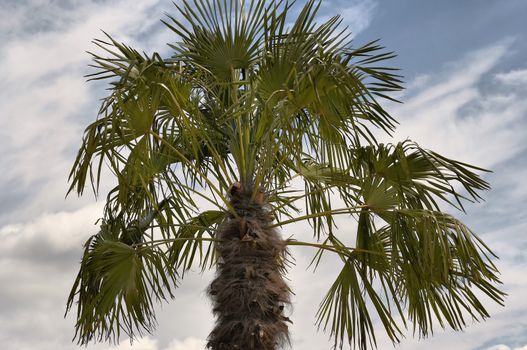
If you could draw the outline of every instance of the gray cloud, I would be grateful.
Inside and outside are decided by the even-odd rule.
[[[84,51],[95,48],[89,43],[93,38],[102,36],[99,28],[104,28],[111,33],[119,33],[117,39],[132,43],[142,36],[148,35],[149,41],[141,40],[146,51],[151,46],[159,47],[161,41],[165,41],[168,31],[160,31],[159,21],[142,21],[146,17],[161,17],[164,10],[157,0],[147,0],[131,4],[127,1],[87,1],[80,3],[32,0],[23,3],[7,2],[0,5],[7,10],[0,12],[7,21],[0,21],[5,38],[0,45],[0,87],[3,92],[0,98],[0,148],[2,152],[0,159],[1,176],[0,193],[5,194],[0,213],[0,225],[33,217],[45,208],[52,210],[73,209],[85,204],[87,200],[63,202],[67,187],[66,179],[82,134],[83,127],[96,116],[98,108],[96,101],[103,89],[100,84],[87,85],[83,77],[87,72],[89,57]],[[50,22],[52,27],[40,26],[39,22]],[[9,198],[17,199],[12,205],[6,202]],[[28,21],[36,28],[27,28]]]

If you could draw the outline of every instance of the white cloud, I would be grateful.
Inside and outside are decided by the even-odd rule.
[[[205,341],[199,339],[193,338],[188,338],[183,341],[175,340],[174,340],[170,343],[166,349],[167,350],[203,350],[205,347]]]
[[[3,200],[0,204],[0,310],[0,343],[3,348],[24,350],[35,348],[35,340],[39,349],[71,350],[74,320],[71,314],[63,319],[66,298],[75,276],[85,239],[98,228],[92,225],[102,213],[102,203],[81,207],[85,202],[93,202],[93,196],[86,195],[84,199],[63,201],[67,185],[67,176],[82,135],[82,128],[95,118],[101,86],[86,84],[84,76],[90,58],[84,51],[94,49],[91,39],[102,37],[101,28],[114,35],[116,39],[148,51],[153,48],[163,50],[166,42],[174,39],[170,31],[153,29],[165,11],[174,9],[172,4],[155,0],[147,0],[131,3],[125,0],[111,1],[83,1],[67,6],[66,1],[54,2],[38,0],[15,3],[1,2],[0,7],[0,69],[2,94],[0,100],[0,148],[2,152],[0,159],[0,191]],[[198,346],[195,338],[179,342],[174,341],[171,346],[186,350]],[[147,348],[158,342],[147,338],[139,343]],[[203,307],[204,317],[211,317],[206,303]],[[104,345],[89,345],[89,349],[102,349]],[[196,313],[196,324],[203,318]],[[33,336],[25,336],[29,328]],[[196,292],[181,290],[182,294]],[[188,305],[194,311],[200,308]],[[194,286],[191,279],[186,285]],[[185,300],[184,294],[177,300]],[[200,322],[208,328],[208,322]],[[172,335],[163,338],[170,341]],[[28,18],[32,18],[30,28]]]
[[[495,345],[490,347],[484,350],[527,350],[527,345],[526,345],[522,347],[516,348],[512,348],[508,346],[503,344],[498,344],[500,345]]]
[[[354,36],[366,29],[369,25],[373,17],[377,4],[376,2],[369,0],[362,0],[343,8],[340,14],[345,24],[349,26],[349,29]]]
[[[145,337],[136,341],[132,345],[126,341],[117,346],[107,348],[106,350],[203,350],[205,347],[205,341],[195,338],[190,337],[182,341],[175,339],[170,342],[167,347],[160,347],[158,341],[153,339],[150,337]]]
[[[97,231],[97,226],[94,225],[96,220],[101,216],[102,210],[102,204],[93,204],[73,212],[44,213],[33,220],[23,223],[6,225],[0,228],[0,254],[4,256],[19,253],[23,247],[36,242],[40,244],[45,244],[47,249],[52,249],[54,254],[71,250],[77,250],[90,233]]]
[[[122,341],[119,345],[111,347],[106,348],[105,350],[159,350],[158,345],[158,341],[149,337],[145,337],[140,339],[139,339],[132,344],[128,341]]]
[[[354,36],[366,29],[370,24],[378,4],[376,1],[370,0],[355,0],[349,1],[335,0],[333,1],[322,2],[322,6],[320,11],[322,15],[318,20],[321,23],[328,20],[335,15],[340,15],[344,25],[348,27],[349,32]],[[334,10],[339,7],[339,11],[337,14]]]
[[[0,146],[2,150],[0,192],[16,199],[16,203],[1,203],[0,224],[8,220],[20,220],[28,216],[37,215],[41,209],[58,210],[64,208],[64,198],[67,188],[67,178],[69,170],[81,141],[82,131],[88,121],[93,121],[97,115],[99,90],[96,86],[87,84],[84,77],[90,58],[84,51],[96,48],[89,42],[94,38],[102,38],[101,27],[111,34],[119,33],[116,39],[133,45],[139,36],[148,33],[147,39],[142,40],[141,47],[147,51],[153,46],[162,49],[170,32],[153,30],[153,25],[159,25],[159,19],[166,8],[160,6],[160,0],[145,0],[132,3],[123,0],[106,2],[92,1],[75,2],[75,6],[64,1],[56,2],[29,0],[21,6],[14,2],[2,3],[9,11],[2,11],[2,17],[11,17],[9,31],[3,31],[0,46],[0,87],[2,91],[0,98]],[[69,200],[66,205],[73,209],[84,202]],[[16,205],[23,206],[24,211],[16,210]]]
[[[514,70],[507,72],[499,73],[495,75],[495,78],[499,81],[505,84],[514,85],[527,84],[527,69],[520,69],[518,70]]]
[[[500,345],[496,345],[491,347],[485,350],[511,350],[511,348],[505,345],[501,344]]]
[[[425,148],[429,148],[447,156],[485,167],[491,167],[513,156],[523,148],[527,131],[520,129],[527,119],[527,102],[523,93],[511,89],[482,92],[479,85],[506,55],[510,42],[506,41],[468,54],[461,60],[443,69],[439,69],[436,74],[418,78],[401,98],[404,104],[392,106],[391,112],[400,122],[395,134],[395,140],[412,139]]]

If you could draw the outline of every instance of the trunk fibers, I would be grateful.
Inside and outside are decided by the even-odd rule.
[[[284,306],[290,303],[290,290],[283,278],[286,260],[286,247],[278,232],[267,226],[272,220],[267,208],[263,192],[259,192],[252,200],[253,187],[235,183],[230,189],[230,201],[239,216],[232,216],[218,227],[217,236],[221,240],[218,244],[219,261],[215,278],[208,288],[208,294],[212,301],[213,311],[216,317],[216,324],[209,336],[207,346],[210,350],[275,350],[288,343],[288,318],[283,315]]]

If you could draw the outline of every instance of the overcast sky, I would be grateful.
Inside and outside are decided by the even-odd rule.
[[[169,53],[165,43],[176,40],[159,22],[166,12],[175,13],[169,0],[0,0],[0,348],[8,350],[61,350],[77,348],[72,342],[74,318],[63,319],[66,298],[78,268],[82,243],[98,229],[93,223],[101,214],[102,204],[88,194],[79,199],[74,196],[65,199],[68,172],[78,149],[84,127],[97,116],[98,100],[104,93],[104,85],[84,82],[90,57],[84,52],[94,48],[90,41],[101,36],[100,28],[140,50]],[[341,13],[359,45],[380,37],[384,45],[399,54],[392,64],[401,67],[408,87],[401,97],[404,105],[388,106],[391,112],[401,123],[394,140],[413,139],[423,146],[460,160],[492,169],[493,173],[485,176],[492,186],[484,203],[469,206],[467,215],[460,215],[498,254],[504,289],[508,294],[505,308],[488,303],[492,317],[484,323],[472,325],[463,333],[438,330],[432,339],[416,340],[409,332],[397,349],[527,350],[527,209],[527,142],[527,59],[527,0],[506,0],[420,1],[328,0],[323,2],[320,18]],[[194,273],[184,280],[175,300],[159,309],[159,327],[154,334],[131,346],[125,340],[117,349],[156,350],[200,350],[212,324],[209,304],[203,292],[211,275]],[[298,262],[289,275],[295,293],[292,314],[293,349],[315,350],[330,349],[328,336],[314,327],[314,314],[337,269],[328,260],[315,275],[305,269],[310,258],[306,251],[294,250]],[[392,348],[378,324],[379,349]],[[309,229],[298,224],[287,229],[301,235]],[[107,344],[89,345],[88,349],[114,349]],[[341,222],[343,230],[352,223]]]

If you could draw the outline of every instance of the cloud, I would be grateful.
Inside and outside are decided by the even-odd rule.
[[[0,310],[0,343],[3,348],[22,350],[35,348],[35,342],[40,350],[66,350],[72,348],[74,317],[63,318],[66,299],[76,274],[84,240],[98,229],[93,224],[102,213],[102,203],[92,204],[94,197],[87,195],[81,200],[65,199],[68,172],[80,143],[83,128],[96,117],[99,96],[104,89],[101,84],[87,84],[84,77],[90,57],[84,51],[94,49],[90,42],[95,37],[102,38],[101,28],[114,35],[116,39],[145,50],[164,50],[165,43],[174,39],[172,33],[158,23],[165,10],[173,10],[170,2],[147,0],[131,3],[125,0],[109,1],[90,0],[81,2],[64,0],[50,2],[46,0],[8,1],[0,1],[0,89],[0,147],[2,155],[0,159],[0,195]],[[210,326],[204,319],[211,318],[208,305],[203,302],[201,308],[191,304],[180,305],[178,301],[186,301],[185,295],[196,295],[195,284],[190,277],[173,305],[179,307],[176,313],[165,314],[160,310],[159,319],[166,318],[166,345],[173,337],[173,329],[167,330],[173,322],[173,315],[188,311],[190,320],[195,317],[193,326],[177,326],[191,336],[201,324],[207,331]],[[190,338],[183,341],[174,341],[171,348],[194,349],[198,341]],[[89,349],[103,349],[104,345],[89,345]],[[155,338],[163,338],[159,332]]]
[[[74,334],[75,310],[64,319],[65,303],[78,269],[82,251],[82,245],[90,235],[99,230],[95,223],[102,213],[102,203],[95,203],[73,211],[63,211],[52,213],[43,213],[32,219],[0,226],[0,298],[0,342],[3,348],[22,350],[34,349],[37,342],[39,350],[68,350],[73,347],[71,340]],[[196,336],[206,337],[212,323],[212,318],[209,305],[205,300],[204,290],[211,278],[211,272],[203,275],[188,272],[176,293],[176,298],[167,305],[158,305],[157,314],[160,325],[154,337],[147,337],[140,339],[132,345],[125,339],[117,347],[110,347],[106,344],[89,344],[88,349],[179,350],[189,350],[204,349],[203,343]],[[174,328],[182,337],[174,340]],[[31,334],[27,335],[29,329]]]
[[[49,349],[64,350],[71,348],[70,342],[73,334],[73,322],[63,319],[65,302],[73,281],[82,249],[82,244],[90,234],[96,231],[94,223],[101,212],[101,206],[97,203],[72,212],[44,213],[37,217],[26,222],[16,223],[0,227],[0,300],[0,330],[0,342],[5,349],[35,349],[34,341],[38,342],[39,349],[45,350]]]
[[[460,60],[440,69],[433,75],[418,77],[401,99],[405,104],[393,106],[390,111],[401,123],[395,134],[395,140],[413,139],[424,147],[429,148],[447,156],[473,163],[485,167],[491,167],[514,156],[525,147],[523,140],[527,137],[527,102],[524,94],[521,90],[506,88],[499,79],[493,81],[493,77],[490,73],[505,57],[512,42],[504,41],[468,54]],[[482,89],[481,84],[488,80],[499,83],[490,90]]]
[[[176,340],[172,341],[166,349],[167,350],[201,350],[205,348],[205,341],[199,339],[193,338],[188,338],[183,341],[180,341]]]
[[[116,346],[112,347],[109,347],[105,350],[159,350],[158,343],[158,341],[149,337],[145,337],[136,341],[131,344],[127,341],[124,341],[120,344]]]
[[[484,350],[527,350],[527,345],[526,345],[522,347],[518,347],[512,348],[506,345],[501,344],[499,345],[492,346]]]
[[[27,0],[0,2],[0,89],[0,143],[1,155],[0,250],[0,344],[7,349],[67,350],[72,348],[73,316],[63,319],[65,300],[76,272],[84,240],[97,229],[92,223],[101,215],[101,204],[86,205],[92,198],[64,201],[67,174],[80,140],[83,127],[95,117],[101,85],[86,85],[83,77],[89,57],[84,53],[93,37],[101,37],[100,28],[119,35],[118,39],[146,49],[159,48],[169,39],[155,24],[163,11],[161,1],[147,0],[138,2],[118,1]],[[404,97],[405,105],[390,108],[402,123],[396,135],[396,139],[413,138],[425,146],[457,158],[493,168],[503,163],[498,179],[504,183],[495,202],[472,210],[470,215],[483,223],[498,215],[506,222],[512,208],[520,207],[525,201],[526,187],[522,182],[527,170],[526,164],[511,162],[524,149],[526,97],[521,85],[526,70],[517,69],[494,72],[506,55],[511,43],[504,41],[469,54],[454,63],[419,77],[411,83]],[[525,272],[527,257],[525,253],[525,220],[505,223],[500,228],[483,225],[486,241],[502,257],[499,264],[509,296],[506,308],[491,306],[492,317],[487,323],[471,326],[466,333],[438,332],[436,338],[423,341],[408,339],[403,341],[403,349],[471,349],[482,344],[522,344],[526,343],[489,339],[500,333],[516,339],[525,333],[524,316],[527,311]],[[189,272],[176,292],[176,299],[158,311],[159,328],[153,336],[143,338],[132,347],[125,341],[112,349],[106,345],[89,345],[88,349],[203,350],[203,340],[212,326],[212,316],[203,292],[212,275]],[[311,252],[299,248],[294,250],[297,263],[288,276],[296,294],[293,299],[292,332],[294,348],[313,350],[329,348],[328,334],[316,333],[314,317],[317,306],[338,271],[337,261],[327,257],[315,275],[305,269],[309,262]],[[335,12],[339,8],[345,22],[355,34],[368,27],[377,8],[376,1],[327,1],[322,4],[322,14]],[[285,227],[283,235],[309,236],[311,230],[302,224]],[[376,327],[380,348],[391,347],[380,327]],[[350,238],[354,223],[341,224],[341,232]],[[490,89],[481,88],[486,81]]]
[[[205,347],[205,341],[195,338],[190,337],[182,341],[175,339],[170,342],[167,347],[160,346],[158,341],[153,339],[150,337],[145,337],[133,343],[133,345],[126,341],[117,346],[108,348],[105,350],[203,350]]]
[[[514,85],[527,84],[527,69],[519,69],[517,70],[512,70],[507,72],[501,73],[497,73],[495,76],[496,80],[500,81],[502,83],[510,85]]]
[[[527,191],[522,175],[527,171],[524,154],[527,135],[527,95],[525,89],[509,82],[494,73],[507,57],[512,41],[505,40],[464,55],[460,59],[414,79],[400,98],[405,104],[389,106],[390,113],[401,122],[393,139],[383,138],[387,143],[409,138],[428,148],[447,156],[494,170],[494,174],[486,175],[495,189],[485,195],[490,200],[481,204],[469,206],[468,215],[462,218],[483,237],[484,241],[501,257],[497,264],[502,274],[503,288],[508,294],[505,308],[487,301],[485,305],[490,312],[491,318],[482,323],[471,325],[462,333],[437,329],[433,338],[420,340],[409,337],[403,340],[401,347],[407,350],[424,348],[431,349],[453,348],[461,350],[486,349],[489,345],[502,343],[502,340],[490,342],[499,334],[511,340],[523,339],[526,329],[524,316],[527,311],[527,303],[524,298],[527,283],[523,277],[527,264],[524,248],[527,242],[523,234],[527,229],[527,216],[510,208],[522,207]],[[384,334],[379,334],[379,345],[382,349],[390,343]],[[515,70],[502,70],[503,76],[516,76]]]
[[[10,1],[2,2],[0,28],[2,33],[0,45],[0,87],[2,91],[0,98],[0,139],[2,179],[0,183],[0,193],[13,201],[0,203],[0,225],[12,220],[17,221],[29,216],[35,216],[44,208],[51,210],[61,210],[65,207],[64,198],[67,188],[67,175],[80,143],[83,127],[96,118],[98,106],[97,100],[102,89],[100,84],[86,84],[84,76],[88,71],[89,55],[84,52],[95,47],[89,42],[95,37],[102,38],[101,27],[110,33],[119,33],[116,39],[132,44],[141,39],[141,47],[147,51],[154,47],[162,49],[170,34],[169,30],[163,30],[158,20],[166,8],[162,8],[159,0],[143,0],[132,4],[128,1],[102,1],[93,0],[84,2],[28,0],[23,2]],[[79,207],[87,201],[70,201],[65,204],[71,209]]]
[[[0,342],[3,348],[21,350],[34,349],[37,341],[39,350],[67,350],[72,348],[71,339],[74,333],[74,315],[63,318],[66,299],[74,279],[82,252],[82,245],[90,235],[96,232],[98,227],[93,224],[102,213],[102,204],[93,204],[71,212],[44,213],[31,221],[11,224],[0,227],[0,306],[1,312],[0,317]],[[184,317],[193,323],[187,333],[192,333],[192,328],[197,329],[199,324],[210,327],[206,320],[212,318],[205,302],[202,310],[195,305],[196,301],[189,302],[184,295],[196,295],[196,284],[193,280],[200,280],[199,276],[191,276],[185,287],[178,290],[177,300],[173,303],[177,310],[164,315],[160,308],[160,319],[169,316],[168,320],[163,321],[166,329],[184,320],[178,318],[174,319],[174,315],[184,315],[193,313],[195,317]],[[131,345],[125,338],[118,346],[98,345],[89,344],[88,349],[149,350],[204,350],[204,341],[194,337],[188,337],[181,340],[173,338],[173,328],[170,336],[165,337],[167,345],[162,347],[160,340],[148,336],[136,341]],[[27,336],[27,331],[31,329],[31,335]],[[200,285],[198,290],[203,290],[204,286]],[[184,326],[176,326],[179,331]],[[158,333],[155,338],[161,338]]]
[[[55,5],[46,3],[46,10],[38,17],[41,21],[44,13],[52,12],[54,21],[50,24],[51,28],[42,25],[30,31],[22,25],[11,36],[11,40],[1,46],[3,64],[0,71],[5,79],[13,82],[21,79],[35,81],[44,77],[60,74],[65,70],[78,69],[75,64],[87,62],[88,57],[85,52],[91,40],[95,37],[101,37],[101,28],[110,33],[119,33],[118,39],[129,42],[158,23],[158,19],[145,22],[140,20],[149,14],[156,14],[161,18],[161,9],[157,6],[160,0],[145,0],[132,3],[120,0],[109,2],[86,1],[71,7],[61,7],[59,1]],[[39,10],[42,5],[41,1],[35,1],[20,10],[18,14],[20,20]],[[149,47],[148,42],[142,44]]]
[[[366,29],[369,25],[374,15],[374,12],[377,6],[376,2],[369,0],[364,0],[354,3],[344,6],[340,13],[344,23],[349,26],[349,29],[354,36]]]
[[[322,6],[320,10],[321,15],[319,18],[319,22],[321,23],[328,20],[336,14],[340,15],[344,25],[348,27],[349,32],[354,36],[363,31],[369,26],[377,8],[377,2],[372,0],[355,0],[351,1],[347,0],[333,0],[331,1],[322,2]],[[338,13],[334,10],[337,8],[340,9]]]

